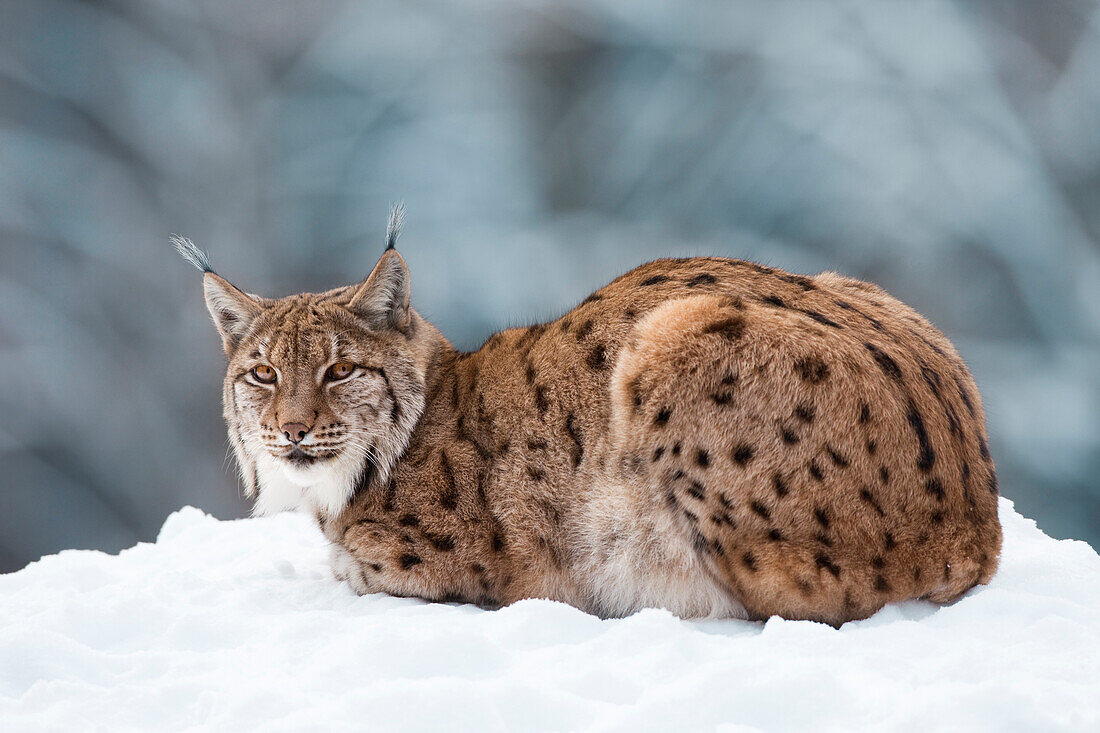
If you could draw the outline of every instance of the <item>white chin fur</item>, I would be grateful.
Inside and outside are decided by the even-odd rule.
[[[252,513],[257,516],[264,516],[284,511],[301,511],[333,518],[346,507],[355,489],[355,483],[361,471],[361,463],[342,455],[336,459],[322,462],[309,466],[297,467],[286,461],[263,454],[257,461],[258,494]]]

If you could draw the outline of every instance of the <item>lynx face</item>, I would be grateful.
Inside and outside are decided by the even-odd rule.
[[[427,350],[422,346],[430,328],[408,308],[408,269],[396,251],[387,251],[366,281],[320,294],[303,293],[276,300],[248,295],[207,269],[203,280],[207,306],[222,337],[228,364],[223,390],[224,415],[247,495],[255,499],[254,511],[257,515],[297,509],[331,517],[344,508],[357,486],[369,480],[374,472],[384,480],[408,443],[409,436],[424,407]]]

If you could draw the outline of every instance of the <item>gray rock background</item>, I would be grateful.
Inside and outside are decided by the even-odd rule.
[[[556,315],[614,276],[655,256],[706,253],[744,257],[802,272],[832,269],[876,281],[930,317],[957,343],[983,390],[1004,493],[1051,534],[1100,542],[1100,8],[1082,0],[755,2],[660,0],[440,0],[349,2],[342,0],[2,0],[0,18],[0,571],[70,546],[115,550],[153,537],[168,511],[191,503],[222,517],[243,516],[218,410],[223,357],[201,301],[200,277],[168,249],[168,233],[184,233],[209,250],[219,271],[252,291],[273,295],[331,287],[362,278],[379,254],[388,204],[402,198],[411,212],[402,245],[414,275],[414,303],[461,347],[474,347],[494,329]]]

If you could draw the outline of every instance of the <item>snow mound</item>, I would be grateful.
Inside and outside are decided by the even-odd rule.
[[[155,544],[141,544],[116,555],[67,550],[0,578],[0,720],[5,730],[383,730],[855,730],[859,729],[1100,730],[1100,557],[1084,542],[1051,540],[1001,499],[1005,538],[1002,568],[991,585],[973,591],[950,608],[915,602],[886,608],[872,618],[836,629],[810,622],[682,621],[663,611],[649,610],[621,620],[600,620],[563,604],[528,600],[496,612],[382,596],[358,597],[331,577],[324,540],[308,518],[298,515],[222,522],[188,506],[168,518]]]

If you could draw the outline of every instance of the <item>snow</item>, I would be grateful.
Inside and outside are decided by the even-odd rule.
[[[328,570],[326,542],[307,517],[287,514],[261,519],[219,521],[190,506],[170,515],[154,544],[140,544],[115,556],[89,551],[64,551],[0,578],[0,725],[5,730],[430,730],[858,730],[1100,730],[1100,556],[1085,542],[1051,540],[1001,499],[1005,539],[1002,567],[995,580],[947,608],[919,602],[889,607],[867,620],[833,628],[809,622],[682,621],[659,609],[619,620],[601,620],[562,604],[532,599],[495,612],[384,596],[357,597]]]

